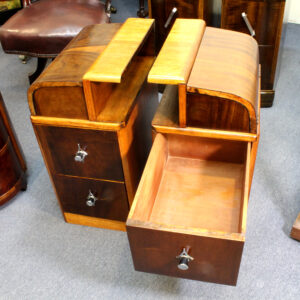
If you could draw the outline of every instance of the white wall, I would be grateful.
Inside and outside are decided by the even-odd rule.
[[[300,24],[300,1],[298,0],[286,0],[285,12],[284,17],[284,22],[287,22],[296,23]]]

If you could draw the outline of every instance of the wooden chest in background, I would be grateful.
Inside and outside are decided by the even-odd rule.
[[[157,87],[146,83],[147,75],[154,61],[154,43],[153,20],[129,19],[123,24],[105,24],[86,27],[64,50],[31,86],[28,93],[30,109],[32,114],[31,118],[38,141],[66,221],[71,223],[124,230],[127,216],[145,163],[151,146],[151,121],[158,104]]]
[[[227,29],[234,30],[252,35],[257,41],[259,45],[259,49],[261,69],[261,88],[262,106],[272,106],[274,98],[274,84],[278,54],[280,43],[285,4],[285,0],[222,0],[221,27]]]
[[[285,4],[285,0],[148,0],[149,11],[149,15],[156,20],[157,34],[157,47],[160,49],[173,23],[176,18],[197,18],[204,19],[209,26],[219,27],[221,23],[221,28],[233,30],[252,35],[257,41],[259,45],[261,72],[261,87],[262,107],[272,106],[275,93],[274,89],[274,85],[277,61],[278,54],[280,43]],[[222,2],[222,8],[218,9],[218,2]],[[174,13],[171,11],[175,9]]]
[[[189,20],[177,19],[148,76],[149,82],[167,85],[159,106],[152,123],[154,142],[130,212],[127,221],[127,231],[134,264],[136,270],[173,276],[232,285],[236,285],[245,239],[248,201],[259,139],[260,83],[257,43],[249,36],[236,32],[207,27],[202,20]]]

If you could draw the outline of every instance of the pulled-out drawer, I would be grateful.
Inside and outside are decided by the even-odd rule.
[[[249,186],[250,148],[250,143],[239,141],[222,140],[170,134],[165,135],[157,134],[133,203],[127,221],[127,231],[134,264],[136,270],[173,276],[232,285],[236,284],[244,244]]]
[[[56,190],[64,211],[65,212],[82,215],[99,218],[103,218],[112,220],[125,221],[128,214],[128,204],[125,186],[123,183],[112,182],[99,180],[89,180],[87,179],[56,175],[54,179]]]
[[[37,125],[35,129],[39,138],[46,155],[46,159],[52,171],[57,174],[69,175],[89,178],[104,179],[119,181],[124,181],[122,165],[116,132],[99,130],[88,130],[84,129],[49,126]]]

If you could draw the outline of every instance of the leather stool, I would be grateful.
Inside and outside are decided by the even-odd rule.
[[[88,25],[102,23],[108,23],[110,19],[110,0],[105,3],[98,0],[43,0],[35,2],[31,4],[31,0],[23,0],[23,4],[24,8],[11,17],[0,29],[0,39],[4,52],[14,54],[19,54],[38,58],[38,64],[37,69],[33,74],[29,75],[30,84],[36,79],[46,66],[47,59],[56,57],[69,42],[72,38],[76,36],[82,28]]]

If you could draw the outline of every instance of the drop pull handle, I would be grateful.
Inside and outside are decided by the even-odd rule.
[[[85,158],[88,154],[85,150],[86,150],[86,147],[82,148],[81,147],[79,143],[78,145],[78,150],[75,155],[74,160],[77,162],[84,162]]]
[[[99,199],[90,191],[92,190],[89,190],[89,193],[86,199],[87,200],[86,203],[87,206],[92,207],[96,205],[96,201]]]
[[[187,248],[183,248],[183,249],[180,255],[176,256],[176,257],[179,261],[178,266],[177,264],[178,269],[179,269],[184,271],[189,269],[189,262],[195,259],[189,255],[186,249]]]
[[[175,6],[171,11],[171,12],[164,26],[166,30],[168,28],[174,16],[177,12],[177,8]]]
[[[243,11],[241,15],[243,19],[246,24],[247,27],[249,31],[251,36],[254,37],[255,35],[255,31],[252,26],[248,18],[246,13],[244,12]]]

